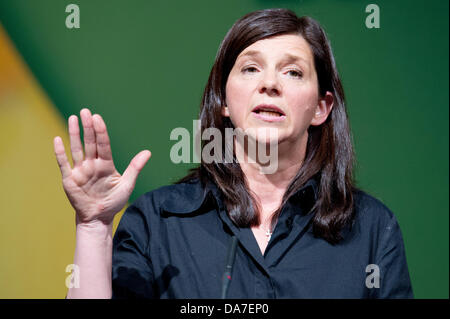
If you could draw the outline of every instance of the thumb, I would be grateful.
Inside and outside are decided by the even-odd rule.
[[[128,184],[133,186],[134,187],[137,177],[140,172],[147,162],[151,156],[151,152],[147,150],[144,150],[139,153],[133,158],[125,171],[123,175],[124,180],[128,182]]]

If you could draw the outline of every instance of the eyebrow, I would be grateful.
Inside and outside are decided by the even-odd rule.
[[[309,65],[309,64],[307,60],[299,56],[288,53],[285,53],[283,60],[285,60],[289,63],[300,61],[304,62],[308,67]],[[259,56],[262,54],[258,51],[252,50],[250,50],[248,51],[239,57],[240,58],[242,58],[248,56]]]
[[[250,50],[248,51],[240,56],[240,57],[251,56],[255,56],[260,55],[260,52],[258,51],[252,50]]]

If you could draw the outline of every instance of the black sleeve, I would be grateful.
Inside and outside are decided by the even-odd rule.
[[[384,232],[382,236],[377,256],[377,261],[380,273],[380,287],[377,289],[376,298],[394,299],[397,298],[407,299],[414,298],[407,263],[404,244],[401,231],[398,222],[393,214],[392,217],[384,228]]]
[[[152,263],[149,257],[149,250],[150,233],[148,215],[144,214],[146,206],[142,204],[143,201],[141,197],[135,203],[128,207],[122,217],[114,236],[113,243],[112,274],[112,298],[155,298],[153,286],[154,280]]]

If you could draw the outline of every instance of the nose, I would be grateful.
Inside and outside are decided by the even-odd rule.
[[[259,84],[258,90],[261,94],[265,93],[269,95],[270,96],[276,96],[281,94],[281,87],[279,81],[275,72],[268,71],[264,73],[264,75]]]

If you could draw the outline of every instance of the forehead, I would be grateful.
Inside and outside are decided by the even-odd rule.
[[[309,45],[305,39],[299,35],[294,35],[290,34],[288,35],[281,35],[268,38],[257,41],[246,48],[239,54],[238,59],[243,57],[259,55],[266,56],[271,56],[286,55],[286,54],[298,56],[303,59],[310,62],[313,58],[313,54]]]

